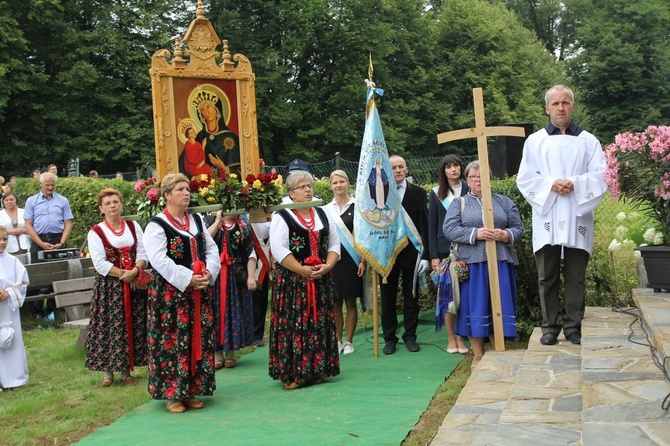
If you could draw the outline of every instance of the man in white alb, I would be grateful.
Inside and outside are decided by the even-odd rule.
[[[565,85],[554,85],[545,95],[545,109],[551,120],[546,127],[531,135],[525,143],[517,180],[518,188],[533,210],[533,248],[537,264],[539,291],[543,318],[541,343],[545,345],[555,345],[562,328],[565,338],[574,344],[581,344],[581,327],[585,306],[585,284],[586,268],[593,248],[594,211],[608,188],[603,176],[606,165],[600,142],[592,134],[577,126],[572,118],[575,105],[573,92]],[[561,326],[558,322],[561,269],[563,275],[565,312]]]

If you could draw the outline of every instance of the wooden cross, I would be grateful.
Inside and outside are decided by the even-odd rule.
[[[437,135],[438,144],[469,138],[477,138],[477,142],[482,190],[482,200],[485,228],[494,229],[489,161],[488,156],[487,136],[512,136],[521,137],[525,136],[525,130],[521,127],[502,126],[486,127],[482,88],[473,88],[475,120],[475,128],[457,130],[443,133]],[[505,351],[503,328],[498,269],[497,261],[496,242],[488,240],[486,244],[487,259],[490,282],[490,289],[496,351]]]

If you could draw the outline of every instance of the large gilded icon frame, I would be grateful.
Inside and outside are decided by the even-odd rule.
[[[213,168],[226,168],[233,172],[245,176],[250,173],[259,174],[259,151],[255,94],[255,77],[249,60],[240,53],[231,57],[226,40],[221,41],[204,13],[201,0],[196,7],[196,17],[190,24],[183,39],[176,38],[173,53],[166,49],[158,50],[153,56],[150,70],[153,106],[156,164],[159,179],[168,173],[183,172],[189,177],[211,172]],[[223,52],[216,51],[223,43]],[[188,48],[182,51],[182,42]],[[217,64],[219,56],[223,62]]]

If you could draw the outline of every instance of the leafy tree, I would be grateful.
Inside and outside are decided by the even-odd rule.
[[[624,131],[640,131],[652,124],[659,125],[670,122],[670,101],[668,79],[670,75],[670,39],[668,32],[670,25],[670,7],[665,0],[642,0],[635,2],[619,0],[594,0],[591,8],[585,11],[582,25],[576,35],[581,45],[581,52],[567,62],[570,72],[582,91],[583,101],[592,114],[592,129],[603,141],[611,141],[616,133]]]
[[[505,0],[504,2],[510,10],[514,11],[521,22],[525,27],[533,31],[544,45],[547,50],[559,60],[564,60],[574,54],[576,41],[575,33],[585,15],[585,9],[589,4],[589,0]]]
[[[435,89],[434,100],[444,105],[439,115],[441,132],[474,126],[472,88],[483,87],[487,125],[501,125],[507,123],[534,122],[537,128],[546,125],[546,115],[543,108],[543,94],[551,85],[564,82],[561,64],[554,59],[528,30],[524,29],[515,16],[499,4],[491,4],[474,0],[446,0],[440,14],[437,32],[437,46],[436,63],[433,67]],[[472,141],[449,144],[449,152],[467,154],[476,153],[476,144]]]
[[[9,172],[28,174],[32,168],[54,162],[63,168],[69,159],[79,157],[84,170],[97,167],[100,171],[131,170],[142,162],[154,160],[150,81],[147,73],[152,53],[169,44],[168,38],[175,28],[170,17],[177,17],[174,7],[169,0],[85,0],[7,0],[3,5],[17,25],[17,34],[21,39],[18,54],[22,69],[29,74],[21,85],[10,92],[1,118],[0,145],[10,149],[0,153],[0,160]]]
[[[252,0],[247,2],[213,1],[210,17],[221,38],[229,39],[234,49],[250,57],[257,77],[256,90],[262,156],[271,161],[287,162],[295,156],[312,160],[331,156],[338,151],[350,159],[357,159],[364,125],[364,96],[370,53],[374,64],[374,81],[386,91],[388,109],[383,110],[386,137],[390,147],[405,147],[408,140],[428,135],[416,135],[417,123],[416,110],[420,109],[421,83],[426,80],[425,69],[432,46],[430,36],[432,25],[425,15],[419,2],[354,0],[271,2]]]

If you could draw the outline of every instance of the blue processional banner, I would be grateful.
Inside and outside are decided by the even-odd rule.
[[[401,206],[391,167],[379,116],[374,99],[375,93],[382,95],[384,91],[370,86],[367,91],[366,102],[366,122],[361,151],[356,188],[356,198],[354,218],[354,249],[378,273],[385,279],[393,267],[397,254],[407,245],[408,241],[404,219],[404,212]]]

